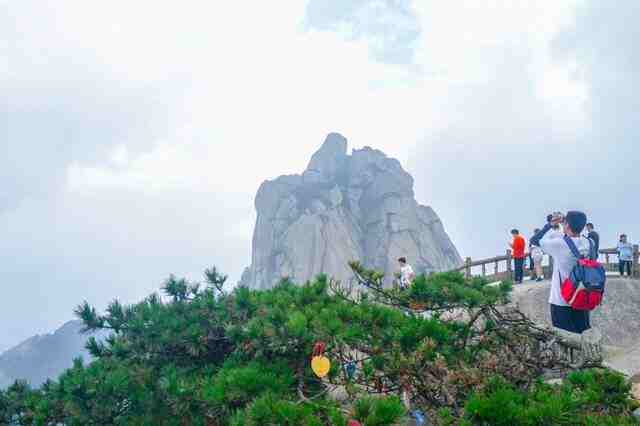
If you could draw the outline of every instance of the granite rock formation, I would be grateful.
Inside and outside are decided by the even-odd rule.
[[[240,284],[257,289],[269,288],[286,276],[297,282],[303,282],[322,272],[341,280],[351,278],[348,261],[359,260],[366,266],[385,272],[390,279],[397,268],[397,258],[405,255],[418,273],[447,270],[461,265],[461,258],[447,235],[439,218],[431,208],[417,203],[414,197],[413,179],[402,167],[398,160],[387,157],[383,152],[367,147],[347,154],[347,140],[339,134],[333,133],[328,135],[323,145],[312,157],[306,170],[300,175],[284,176],[262,183],[255,200],[257,219],[253,240],[252,265],[245,270]]]

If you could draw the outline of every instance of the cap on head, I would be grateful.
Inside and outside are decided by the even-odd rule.
[[[400,257],[399,259],[398,257],[398,262],[405,264],[407,263],[407,261],[406,257]]]
[[[585,213],[578,211],[568,211],[565,217],[565,221],[571,230],[576,234],[581,233],[584,229],[587,222],[587,217]]]
[[[512,229],[511,232],[512,235],[517,235],[519,234],[519,230],[517,229]]]

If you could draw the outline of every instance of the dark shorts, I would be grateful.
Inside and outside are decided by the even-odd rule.
[[[567,331],[580,334],[591,328],[589,311],[585,311],[575,310],[568,306],[559,306],[550,304],[551,317],[553,326]]]

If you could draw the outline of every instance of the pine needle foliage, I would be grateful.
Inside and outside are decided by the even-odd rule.
[[[590,370],[570,375],[565,385],[553,387],[539,382],[539,366],[530,363],[533,354],[521,352],[546,336],[533,329],[526,320],[504,316],[500,309],[508,300],[510,284],[491,286],[479,279],[468,280],[458,273],[418,277],[412,287],[404,291],[385,287],[381,274],[352,264],[360,291],[322,275],[300,286],[285,279],[271,290],[259,291],[241,287],[225,291],[226,277],[213,268],[206,271],[204,283],[193,283],[170,276],[163,285],[163,295],[153,294],[138,304],[124,305],[114,300],[102,314],[85,302],[75,310],[87,331],[110,330],[112,335],[102,342],[90,337],[86,345],[95,360],[86,364],[80,359],[57,379],[35,390],[20,381],[0,393],[0,424],[39,425],[158,425],[163,426],[212,425],[257,426],[271,425],[346,426],[353,419],[366,426],[402,425],[414,409],[427,413],[432,424],[497,424],[507,418],[512,425],[570,424],[577,417],[596,425],[615,420],[631,425],[629,388],[622,377],[608,371]],[[324,343],[324,355],[332,361],[328,377],[316,378],[310,366],[312,353],[319,342]],[[496,410],[512,413],[501,417],[491,413]]]

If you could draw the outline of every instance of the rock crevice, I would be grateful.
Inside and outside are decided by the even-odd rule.
[[[414,198],[413,179],[402,167],[398,160],[387,157],[383,152],[367,147],[347,154],[347,141],[341,134],[330,133],[321,148],[313,155],[306,170],[300,175],[282,176],[262,184],[255,199],[257,218],[253,239],[252,263],[242,276],[241,284],[256,289],[270,288],[285,276],[299,282],[305,282],[321,272],[342,280],[351,278],[348,262],[358,260],[368,267],[384,271],[390,278],[397,267],[396,258],[406,256],[418,272],[428,272],[452,269],[460,265],[462,261],[436,213],[429,207],[418,204]]]

